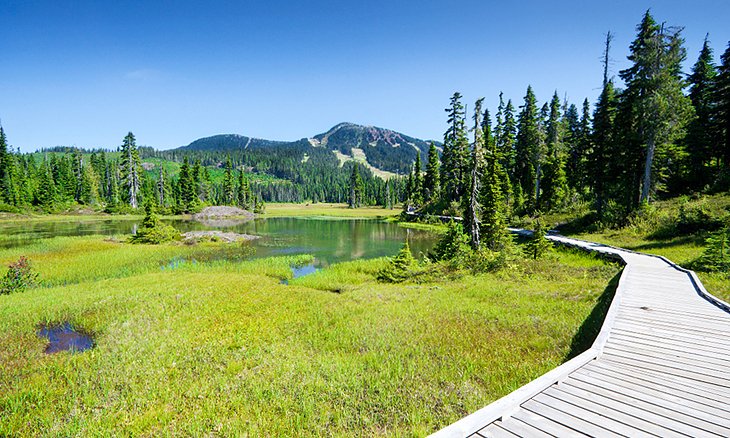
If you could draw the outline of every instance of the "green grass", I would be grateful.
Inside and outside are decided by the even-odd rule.
[[[318,436],[426,435],[478,409],[558,365],[591,342],[600,321],[594,309],[612,293],[608,284],[619,268],[578,252],[559,251],[546,260],[520,262],[511,270],[422,284],[380,284],[373,278],[385,259],[341,263],[282,285],[279,279],[291,277],[289,266],[309,261],[307,256],[225,261],[213,256],[196,263],[181,263],[163,270],[172,258],[190,259],[196,251],[215,252],[226,247],[144,246],[106,241],[99,237],[55,238],[20,250],[0,250],[3,264],[24,252],[33,262],[47,286],[0,298],[0,435],[200,435],[204,434],[268,436],[289,435]],[[80,354],[44,355],[44,341],[36,336],[37,324],[67,321],[95,336],[96,348]]]
[[[392,210],[377,206],[369,206],[351,209],[346,204],[324,203],[267,203],[264,217],[317,217],[330,218],[334,217],[349,218],[386,218],[400,213],[400,210]]]
[[[564,234],[585,240],[607,244],[645,253],[663,256],[683,267],[694,269],[694,262],[702,253],[705,247],[705,240],[709,231],[717,227],[730,212],[730,195],[721,194],[712,196],[703,196],[695,198],[682,197],[653,203],[649,210],[632,219],[627,226],[617,229],[595,230],[582,230],[574,226],[564,217],[562,221],[567,230]],[[697,271],[697,275],[710,293],[725,301],[730,301],[730,278],[727,273],[713,273]]]

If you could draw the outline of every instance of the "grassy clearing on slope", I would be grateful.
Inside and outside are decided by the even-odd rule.
[[[206,434],[267,436],[286,435],[425,435],[456,420],[520,386],[557,365],[590,342],[598,320],[591,313],[619,268],[582,254],[561,251],[546,260],[521,262],[514,270],[422,284],[379,284],[372,275],[386,262],[382,259],[338,264],[283,285],[278,280],[290,276],[290,265],[306,262],[308,257],[283,257],[253,260],[177,264],[171,269],[159,269],[173,255],[187,257],[192,249],[180,246],[137,247],[91,238],[60,238],[27,249],[38,269],[52,285],[74,280],[72,285],[34,289],[0,299],[0,435]],[[35,335],[39,323],[68,321],[95,336],[96,348],[80,354],[44,355],[44,341]],[[2,260],[12,259],[18,252],[0,251]]]
[[[369,206],[352,209],[345,204],[327,203],[303,203],[299,204],[289,203],[270,203],[266,205],[266,211],[263,217],[315,217],[319,216],[323,217],[364,218],[384,218],[399,214],[400,210],[392,210],[377,206]]]
[[[567,235],[582,239],[611,245],[649,254],[661,255],[682,266],[693,269],[696,260],[702,254],[709,231],[717,229],[730,212],[730,196],[725,194],[693,198],[683,197],[653,203],[649,208],[630,220],[629,224],[623,228],[600,230],[581,228],[581,218],[571,221],[566,221],[560,229]],[[726,273],[711,273],[697,271],[698,275],[708,292],[726,301],[730,301],[730,279]]]

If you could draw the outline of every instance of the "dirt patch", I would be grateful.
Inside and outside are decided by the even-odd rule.
[[[212,206],[204,208],[201,212],[193,215],[193,220],[205,220],[225,218],[232,218],[249,220],[255,218],[255,214],[237,207],[227,206]]]
[[[258,239],[259,236],[230,232],[216,231],[190,231],[182,234],[183,240],[186,241],[203,241],[208,240],[208,241],[233,242],[248,241]]]

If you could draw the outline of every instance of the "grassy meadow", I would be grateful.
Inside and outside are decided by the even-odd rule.
[[[380,219],[390,217],[400,213],[400,209],[387,209],[381,206],[367,206],[356,208],[349,208],[347,204],[329,203],[306,203],[302,204],[288,203],[267,203],[263,217],[320,217],[335,218],[337,217],[355,219]]]
[[[591,344],[620,268],[579,252],[559,251],[541,261],[519,261],[510,269],[490,274],[456,276],[422,284],[379,284],[374,278],[386,259],[362,260],[337,264],[307,276],[291,279],[290,266],[310,262],[308,255],[249,260],[246,246],[221,244],[140,246],[98,236],[50,238],[19,249],[0,250],[2,266],[25,254],[41,276],[41,286],[0,298],[0,435],[200,435],[204,434],[268,436],[373,435],[419,436],[431,433],[521,386]],[[95,348],[82,353],[44,354],[46,340],[37,337],[38,324],[66,322],[94,336]]]

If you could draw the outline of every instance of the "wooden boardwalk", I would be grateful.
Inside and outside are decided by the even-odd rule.
[[[448,437],[597,436],[658,437],[730,437],[730,306],[708,294],[694,273],[683,269],[663,258],[558,236],[547,236],[553,241],[622,259],[626,265],[600,333],[589,350],[497,401],[432,435],[439,438]]]

